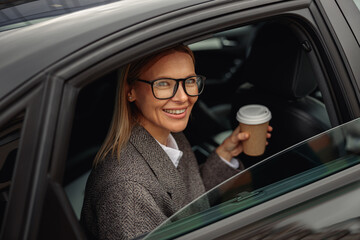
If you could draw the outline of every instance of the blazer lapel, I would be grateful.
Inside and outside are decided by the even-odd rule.
[[[143,157],[150,167],[156,176],[158,180],[172,199],[176,205],[177,209],[182,206],[186,200],[186,187],[184,182],[181,176],[168,156],[161,147],[151,135],[140,125],[136,125],[133,129],[130,139],[130,141],[133,145]]]

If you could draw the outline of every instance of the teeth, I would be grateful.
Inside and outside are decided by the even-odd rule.
[[[181,114],[185,112],[185,109],[178,110],[174,110],[166,109],[164,111],[171,114]]]

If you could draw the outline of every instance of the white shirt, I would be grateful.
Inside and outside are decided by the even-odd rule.
[[[183,154],[184,153],[180,150],[179,149],[175,139],[174,138],[170,133],[169,136],[167,140],[166,146],[162,144],[156,140],[165,152],[169,157],[176,168],[177,168],[178,165],[181,158]],[[220,156],[219,156],[221,159],[223,161],[228,165],[233,168],[236,169],[239,167],[239,162],[236,158],[232,158],[230,162],[224,159]]]

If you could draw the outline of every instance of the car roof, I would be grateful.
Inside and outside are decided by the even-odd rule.
[[[133,25],[167,13],[213,0],[173,0],[169,1],[161,0],[124,0],[117,2],[108,4],[76,12],[55,18],[30,26],[0,34],[0,45],[5,47],[0,47],[0,54],[2,61],[0,61],[0,100],[18,87],[32,77],[61,59],[89,44],[90,44],[108,35],[126,28]]]

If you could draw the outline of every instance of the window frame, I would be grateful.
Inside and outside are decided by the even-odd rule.
[[[348,95],[345,104],[348,108],[347,111],[351,112],[351,119],[355,118],[360,116],[359,106],[360,98],[360,70],[358,67],[358,63],[360,60],[360,50],[359,45],[352,31],[341,10],[337,4],[336,0],[314,0],[315,4],[310,7],[318,13],[314,16],[320,27],[321,35],[325,36],[330,48],[330,55],[336,67],[338,78],[342,80],[339,82],[339,88],[343,95]]]
[[[34,209],[34,198],[41,200],[41,186],[34,185],[39,175],[39,166],[43,167],[42,160],[37,158],[37,147],[40,141],[40,137],[34,141],[33,136],[38,135],[41,127],[40,123],[42,118],[41,114],[42,110],[41,106],[42,100],[43,87],[38,85],[33,87],[30,91],[24,94],[24,88],[21,88],[6,99],[7,101],[3,104],[9,106],[0,117],[0,125],[4,124],[19,113],[24,112],[24,118],[21,130],[19,146],[12,178],[12,182],[9,196],[9,200],[4,217],[4,223],[1,227],[1,238],[8,239],[15,239],[21,236],[26,236],[30,226],[28,219],[32,218]],[[21,226],[17,229],[11,226]]]
[[[354,1],[355,0],[336,0],[336,2],[341,10],[356,39],[359,46],[360,48],[360,24],[359,26],[360,18],[360,10],[356,5]]]

